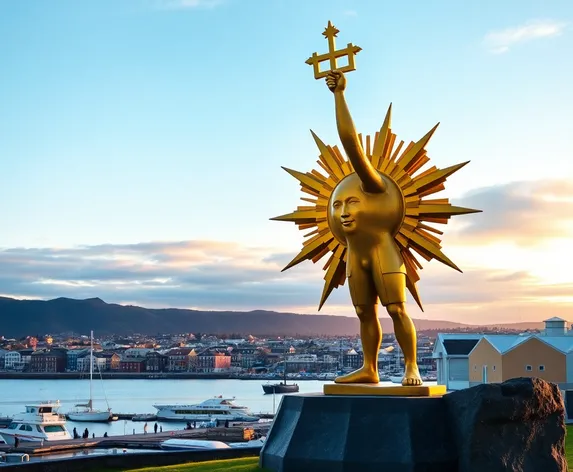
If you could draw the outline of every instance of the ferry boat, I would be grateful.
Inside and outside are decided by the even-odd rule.
[[[253,415],[247,407],[236,405],[234,398],[226,398],[220,396],[203,401],[198,404],[183,404],[153,405],[157,410],[157,420],[185,421],[198,421],[221,420],[237,421],[254,422],[259,420],[258,416]]]
[[[14,445],[16,435],[20,442],[35,442],[73,439],[65,427],[66,419],[64,415],[58,413],[60,406],[60,402],[47,402],[33,405],[26,405],[26,411],[16,415],[12,418],[12,422],[6,427],[0,429],[0,436],[8,445]]]

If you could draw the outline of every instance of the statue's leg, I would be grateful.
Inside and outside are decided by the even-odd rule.
[[[378,354],[382,338],[382,332],[377,313],[377,297],[374,284],[369,275],[364,271],[353,271],[352,276],[348,278],[351,297],[358,317],[360,321],[360,334],[362,345],[364,359],[363,366],[359,369],[346,375],[335,378],[336,383],[379,383],[378,364]]]
[[[415,327],[406,310],[405,304],[406,298],[406,283],[405,274],[401,273],[388,273],[376,278],[378,293],[382,302],[393,321],[395,336],[404,354],[405,370],[405,374],[401,384],[406,385],[422,385],[422,380],[419,371],[417,361],[417,337]]]
[[[405,374],[401,384],[405,385],[422,385],[422,380],[419,371],[417,361],[417,340],[416,331],[412,321],[407,312],[404,303],[393,303],[386,306],[386,308],[393,321],[395,334],[399,344],[404,354],[405,370]]]

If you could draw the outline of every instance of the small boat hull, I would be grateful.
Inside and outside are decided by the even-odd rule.
[[[87,411],[83,412],[71,412],[67,414],[69,421],[82,422],[107,422],[112,421],[113,416],[111,412],[105,411]]]
[[[166,450],[204,450],[223,449],[227,449],[231,447],[229,445],[220,441],[199,440],[187,439],[170,439],[160,443],[160,448]]]
[[[296,384],[288,384],[281,383],[277,384],[264,384],[262,387],[265,394],[276,394],[295,393],[299,392],[299,386]]]

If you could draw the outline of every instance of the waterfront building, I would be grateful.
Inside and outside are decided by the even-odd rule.
[[[21,370],[23,367],[21,353],[17,351],[5,351],[4,357],[4,370]]]
[[[146,354],[146,371],[151,372],[161,372],[165,371],[168,363],[168,356],[167,356],[156,351],[151,351]]]
[[[99,352],[95,354],[98,357],[105,359],[105,366],[104,370],[109,371],[115,371],[120,370],[120,365],[121,357],[118,353],[114,352],[106,351],[102,351],[104,352]]]
[[[433,357],[437,360],[438,384],[445,385],[450,391],[483,383],[495,383],[518,377],[537,377],[559,385],[561,389],[573,388],[573,337],[571,329],[567,329],[567,321],[555,317],[544,320],[545,328],[539,333],[499,334],[439,334],[434,346]]]
[[[106,370],[106,365],[107,363],[105,358],[97,355],[98,354],[94,353],[90,356],[89,352],[88,355],[77,358],[77,371],[84,372],[89,372],[90,368],[90,359],[92,363],[93,372],[101,372]]]
[[[433,347],[432,356],[436,361],[437,379],[437,384],[446,386],[447,390],[456,390],[468,388],[470,384],[469,373],[469,354],[482,337],[482,334],[470,333],[457,333],[453,334],[439,333]]]
[[[61,348],[55,348],[48,351],[37,351],[32,354],[28,369],[31,372],[42,372],[49,373],[64,372],[67,364],[67,357],[66,350]]]
[[[0,349],[0,370],[4,370],[5,368],[5,354],[9,352],[8,350]]]
[[[142,358],[129,357],[127,358],[122,358],[119,365],[119,370],[122,372],[128,372],[139,373],[145,371],[145,367],[146,359]]]
[[[32,355],[35,351],[35,349],[31,348],[26,348],[28,349],[23,349],[19,350],[21,364],[23,369],[26,369],[29,365],[31,361],[31,357]]]
[[[231,354],[226,350],[222,350],[214,348],[207,348],[199,353],[193,358],[192,369],[198,372],[220,372],[229,370],[231,366]]]
[[[247,369],[251,368],[256,363],[260,360],[259,351],[262,348],[249,344],[245,345],[240,345],[232,348],[230,352],[231,356],[231,366],[236,367]]]
[[[83,348],[78,348],[68,349],[67,354],[67,359],[66,370],[71,372],[78,371],[78,359],[87,356],[89,353],[89,349],[81,347]]]
[[[191,367],[192,363],[192,359],[196,356],[196,351],[192,348],[178,348],[168,351],[166,354],[168,358],[168,370],[172,372],[189,371]]]

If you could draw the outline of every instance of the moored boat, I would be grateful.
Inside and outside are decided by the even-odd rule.
[[[113,420],[113,414],[108,404],[107,410],[99,410],[93,408],[92,380],[93,380],[93,365],[94,361],[93,354],[93,331],[90,332],[90,366],[89,389],[89,401],[84,404],[77,404],[74,409],[70,411],[67,415],[70,420],[78,422],[108,422]]]
[[[255,422],[260,418],[252,414],[247,407],[236,405],[234,398],[226,398],[219,396],[204,401],[198,404],[162,404],[152,406],[157,409],[157,420],[184,421],[210,421],[221,420]]]
[[[278,394],[295,393],[299,392],[299,388],[298,384],[294,383],[290,384],[287,383],[287,356],[286,345],[285,343],[284,356],[283,381],[279,383],[271,383],[263,384],[262,387],[265,394]]]
[[[170,439],[160,443],[160,448],[166,450],[202,450],[223,449],[227,449],[232,447],[227,444],[223,442],[219,441],[204,440],[186,439]]]
[[[299,392],[299,386],[296,384],[288,384],[284,382],[272,384],[263,384],[262,387],[265,394],[274,394],[295,393]]]
[[[0,429],[0,435],[5,442],[10,445],[14,445],[16,436],[20,442],[35,442],[61,440],[71,439],[71,435],[65,428],[66,420],[65,416],[58,413],[60,406],[60,402],[48,402],[38,404],[26,405],[26,411],[16,415],[12,418],[12,422],[6,427]]]

